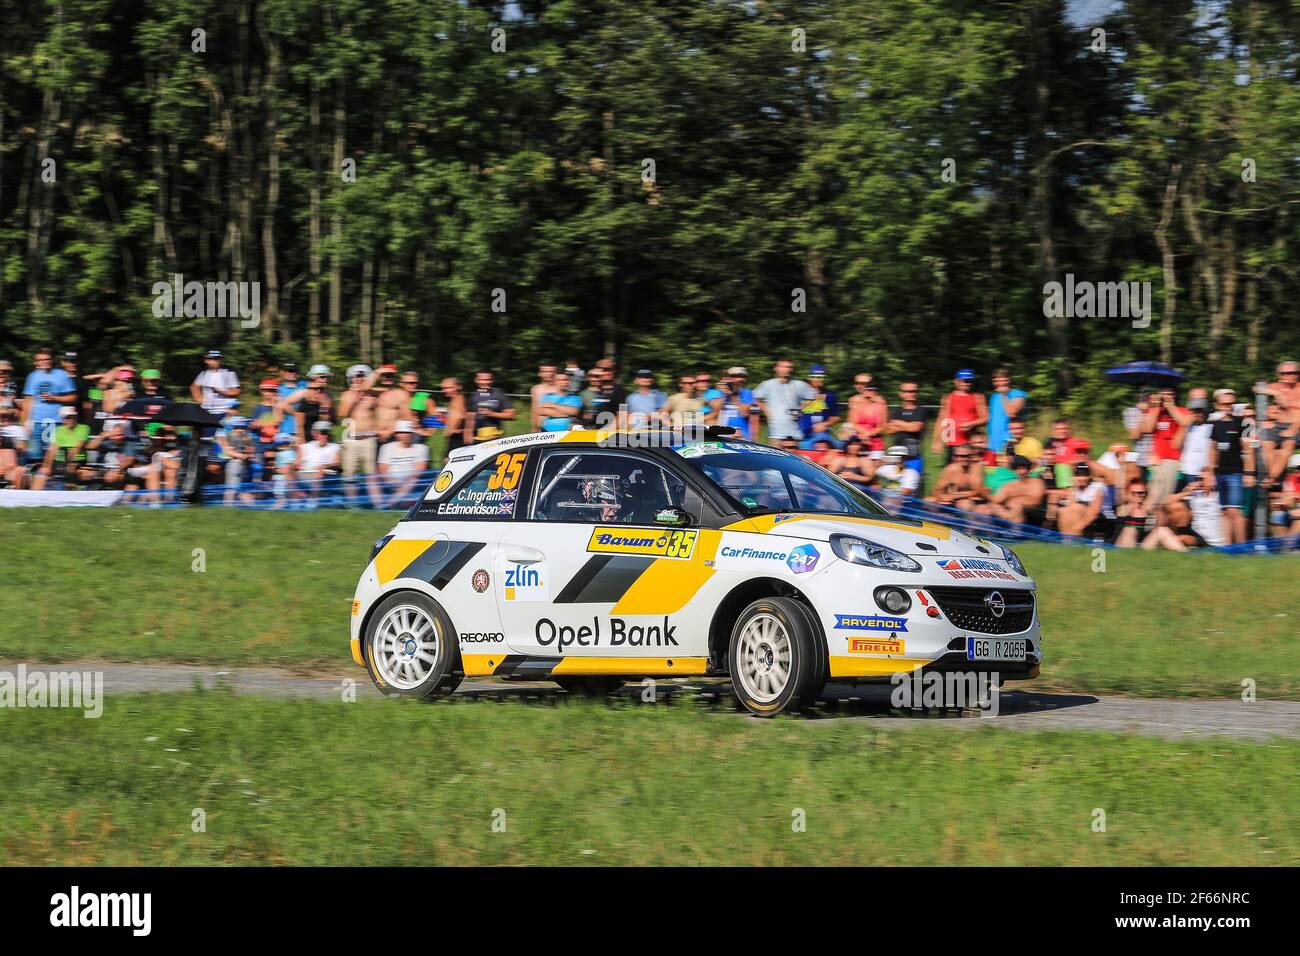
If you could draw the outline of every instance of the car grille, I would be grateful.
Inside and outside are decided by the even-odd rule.
[[[926,591],[932,595],[950,622],[963,630],[996,635],[1014,634],[1027,630],[1032,624],[1034,613],[1034,595],[1031,591],[965,587],[926,587]],[[1005,610],[1001,617],[995,617],[985,602],[986,595],[996,590],[1003,598]]]

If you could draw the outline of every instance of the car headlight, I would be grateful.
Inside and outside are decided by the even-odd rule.
[[[1001,546],[1005,559],[1014,572],[1022,576],[1028,577],[1027,572],[1022,562],[1014,551],[1004,546]]]
[[[380,552],[394,536],[393,534],[388,534],[376,540],[372,546],[369,559],[367,563],[371,563]]]
[[[920,564],[908,556],[891,548],[858,537],[847,535],[833,535],[830,540],[832,551],[840,558],[851,563],[895,571],[918,572],[922,569]]]

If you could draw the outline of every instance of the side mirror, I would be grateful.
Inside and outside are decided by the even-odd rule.
[[[655,523],[663,525],[682,527],[689,526],[693,521],[692,516],[683,509],[676,507],[668,507],[657,510],[655,514]]]

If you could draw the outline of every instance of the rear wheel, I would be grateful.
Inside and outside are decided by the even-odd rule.
[[[751,603],[741,614],[733,627],[729,650],[729,662],[733,689],[738,699],[752,713],[765,718],[818,700],[825,683],[826,657],[825,647],[810,610],[798,601],[781,597],[766,597]]]
[[[621,679],[597,677],[590,678],[572,677],[551,678],[566,692],[579,696],[592,697],[603,697],[613,693],[620,689],[625,682]]]
[[[363,639],[364,656],[368,672],[376,687],[385,695],[417,698],[444,696],[453,692],[462,680],[458,647],[449,617],[437,602],[418,592],[405,591],[393,594],[381,601],[369,620]]]

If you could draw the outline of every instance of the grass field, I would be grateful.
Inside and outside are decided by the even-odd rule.
[[[88,721],[73,711],[8,711],[0,744],[8,784],[0,795],[0,864],[711,864],[971,864],[1220,865],[1295,864],[1300,858],[1300,820],[1290,807],[1300,743],[1172,742],[1112,735],[919,728],[886,732],[860,722],[757,721],[700,711],[697,704],[622,706],[573,699],[550,705],[479,701],[443,703],[284,701],[199,692],[110,698],[102,718]],[[204,810],[206,832],[193,832],[194,810]],[[1096,809],[1105,811],[1106,832],[1093,832]],[[793,830],[802,809],[807,832]]]
[[[237,665],[266,664],[298,669],[351,668],[347,645],[348,603],[373,541],[393,526],[395,515],[365,512],[265,513],[228,510],[27,509],[0,512],[0,541],[9,560],[0,581],[0,659],[211,662]],[[1036,688],[1162,696],[1236,696],[1244,678],[1253,678],[1263,698],[1300,698],[1299,565],[1294,557],[1228,557],[1210,554],[1106,552],[1106,572],[1094,573],[1092,549],[1041,544],[1022,546],[1021,554],[1038,581],[1048,660]],[[204,571],[196,571],[195,549],[201,549]]]

